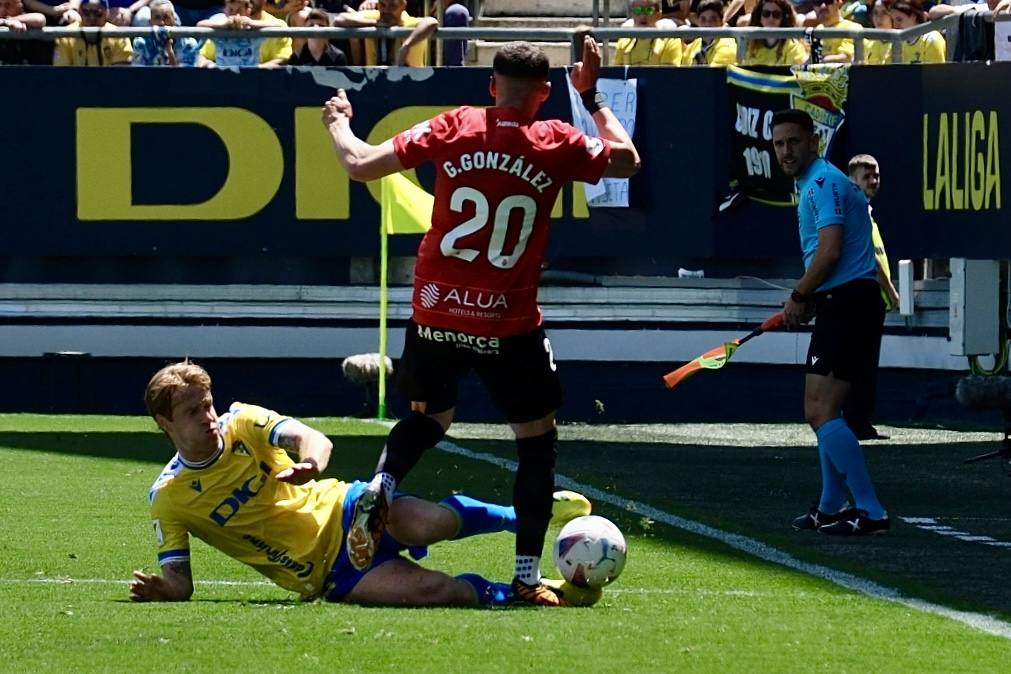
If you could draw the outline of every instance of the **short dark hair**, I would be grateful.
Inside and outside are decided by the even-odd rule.
[[[887,8],[891,11],[899,11],[903,13],[917,18],[919,23],[923,23],[926,19],[926,13],[923,8],[923,4],[918,0],[897,0]]]
[[[814,134],[814,122],[810,115],[805,111],[794,109],[785,109],[774,113],[771,124],[772,128],[782,124],[795,124],[801,127],[805,131],[810,134]]]
[[[328,12],[322,9],[315,8],[311,10],[306,19],[307,23],[314,20],[322,22],[327,26],[332,26],[332,20]]]
[[[874,156],[867,154],[857,154],[850,159],[848,163],[848,173],[851,178],[856,175],[859,169],[869,169],[878,168],[879,164]]]
[[[696,15],[700,15],[707,11],[714,11],[722,16],[724,8],[723,0],[701,0],[698,4],[696,10]]]
[[[545,80],[549,77],[550,64],[547,56],[542,49],[528,42],[521,41],[508,43],[499,48],[495,55],[493,62],[493,69],[495,73],[504,76],[530,80]]]

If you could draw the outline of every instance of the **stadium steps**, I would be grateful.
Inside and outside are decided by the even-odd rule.
[[[48,284],[0,284],[0,323],[93,320],[209,320],[220,319],[232,322],[274,320],[295,321],[310,325],[315,321],[372,321],[378,317],[378,287],[368,285],[339,286]],[[696,326],[703,324],[756,324],[778,309],[794,279],[762,281],[751,279],[691,279],[640,277],[608,277],[595,280],[597,286],[550,286],[541,288],[538,297],[546,319],[553,324],[594,322],[619,327],[623,324],[645,323]],[[915,315],[907,318],[894,313],[888,314],[886,327],[915,331],[948,329],[948,279],[915,282]],[[389,319],[404,320],[410,317],[411,287],[399,286],[389,289]]]
[[[587,26],[592,25],[592,16],[482,16],[473,23],[483,28],[505,28],[552,29],[557,28],[572,29],[582,25]],[[488,40],[476,40],[469,46],[468,61],[471,65],[491,65],[496,51],[502,43]],[[544,50],[553,66],[567,64],[572,61],[570,54],[570,44],[557,42],[533,42]],[[609,47],[610,55],[608,63],[614,62],[614,44],[610,43]],[[599,26],[603,26],[607,23],[601,17]],[[619,25],[620,21],[616,21],[612,25]]]

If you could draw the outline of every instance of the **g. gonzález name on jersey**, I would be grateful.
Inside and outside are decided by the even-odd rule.
[[[252,567],[282,587],[308,598],[318,595],[343,542],[341,511],[348,484],[334,479],[315,481],[299,486],[276,481],[275,474],[294,463],[287,453],[275,445],[280,427],[292,419],[267,409],[236,402],[218,421],[223,442],[219,452],[201,465],[186,464],[178,454],[167,464],[149,492],[149,502],[161,565],[190,558],[189,534],[195,536],[232,557]]]
[[[610,146],[606,140],[584,135],[579,129],[559,120],[535,120],[510,107],[477,108],[464,106],[439,115],[393,137],[393,147],[404,168],[412,168],[428,160],[434,164],[436,176],[432,226],[423,239],[418,252],[412,306],[415,323],[486,337],[503,337],[530,332],[541,324],[541,314],[536,302],[537,288],[548,238],[550,213],[562,186],[570,181],[598,182],[609,164]]]

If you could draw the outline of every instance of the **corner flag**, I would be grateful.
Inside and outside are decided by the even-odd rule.
[[[408,234],[425,233],[430,229],[434,197],[399,172],[381,178],[381,225],[387,234]]]
[[[381,178],[381,207],[380,230],[381,247],[380,262],[380,298],[379,359],[380,367],[378,404],[377,415],[379,419],[386,419],[386,379],[385,364],[387,352],[388,276],[388,235],[426,233],[431,227],[431,217],[435,198],[399,172]]]

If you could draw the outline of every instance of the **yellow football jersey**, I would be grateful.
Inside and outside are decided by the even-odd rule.
[[[838,54],[844,54],[851,60],[854,58],[855,50],[854,40],[851,38],[822,38],[823,56]],[[845,19],[841,19],[830,27],[820,23],[816,28],[830,28],[837,29],[862,30],[862,26],[855,22]],[[815,33],[817,36],[817,29]]]
[[[903,63],[944,63],[946,59],[946,40],[939,31],[932,31],[918,37],[911,42],[903,41],[901,45]]]
[[[420,67],[428,66],[428,40],[424,40],[411,46],[406,57],[407,66]],[[379,39],[363,39],[365,60],[365,65],[386,65],[379,62]],[[415,28],[422,19],[410,15],[405,11],[401,14],[400,27]],[[364,18],[378,21],[381,13],[377,10],[368,10],[360,13]],[[404,40],[399,38],[392,47],[393,51],[389,59],[394,63]]]
[[[723,66],[736,64],[737,44],[733,38],[718,38],[712,41],[703,49],[703,38],[698,38],[683,45],[682,58],[682,65],[696,65]]]
[[[891,56],[892,44],[886,41],[866,39],[864,42],[864,63],[870,65],[884,65],[892,62]]]
[[[655,38],[651,40],[632,38],[621,38],[616,42],[615,65],[641,66],[680,65],[682,58],[682,47],[681,40],[673,38]]]
[[[889,260],[885,248],[877,223],[872,216],[871,220],[872,228],[872,241],[877,261],[888,278],[891,278]],[[887,311],[891,311],[894,307],[887,292],[882,288],[881,294],[886,306]]]
[[[218,421],[223,441],[219,452],[201,465],[186,464],[178,454],[169,462],[150,490],[149,501],[161,565],[190,559],[189,535],[194,535],[233,558],[256,569],[283,588],[299,593],[305,600],[319,595],[344,539],[341,521],[342,505],[349,485],[334,479],[313,481],[301,486],[276,481],[275,474],[294,463],[287,453],[276,446],[279,428],[292,419],[258,406],[235,402]]]
[[[806,47],[800,40],[789,39],[776,42],[774,46],[770,47],[762,40],[753,40],[749,42],[745,58],[745,65],[797,65],[805,63],[809,57]]]

